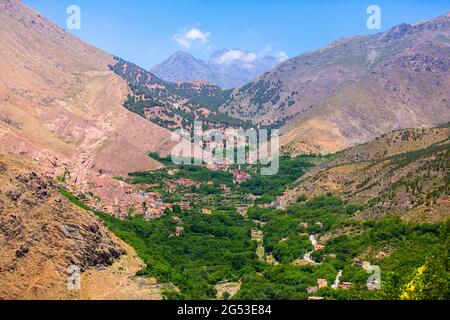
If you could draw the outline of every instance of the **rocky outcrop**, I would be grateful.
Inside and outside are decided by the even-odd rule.
[[[68,298],[77,293],[69,291],[66,285],[69,266],[76,265],[82,272],[94,267],[104,267],[109,266],[126,253],[107,229],[103,222],[91,213],[77,208],[66,199],[60,196],[57,187],[49,180],[38,173],[36,165],[21,157],[0,156],[0,299],[51,299]]]

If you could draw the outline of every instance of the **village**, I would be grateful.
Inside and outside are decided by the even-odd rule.
[[[370,291],[377,290],[381,289],[381,281],[378,277],[380,276],[376,272],[379,271],[379,267],[374,265],[367,261],[359,262],[361,261],[355,261],[358,266],[365,270],[369,274],[375,270],[375,277],[370,277],[366,284],[366,289]],[[324,297],[314,295],[321,289],[328,287],[328,281],[325,279],[317,279],[317,285],[312,287],[307,288],[308,295],[312,295],[307,299],[312,300],[324,300]],[[337,275],[335,281],[331,287],[333,290],[340,289],[349,290],[355,287],[355,284],[351,282],[341,282],[340,279],[342,277],[343,271],[339,270]]]
[[[107,175],[100,175],[87,187],[71,190],[91,208],[107,213],[121,220],[126,220],[131,217],[140,216],[147,220],[161,218],[165,212],[175,206],[179,206],[184,211],[193,210],[193,202],[201,204],[200,210],[205,214],[212,214],[217,199],[210,199],[206,196],[201,198],[198,192],[202,186],[217,186],[220,190],[220,196],[225,204],[236,205],[241,205],[240,197],[233,195],[232,186],[222,183],[218,184],[212,180],[201,182],[190,178],[178,177],[179,169],[175,168],[166,168],[162,170],[167,173],[167,177],[153,184],[135,183],[131,178],[121,179],[114,178]],[[230,169],[229,165],[222,164],[202,165],[209,170],[226,172],[232,174],[232,183],[236,186],[251,178],[250,174],[240,168]],[[183,200],[177,201],[170,201],[171,195],[182,195]],[[256,198],[251,195],[247,195],[250,202]]]
[[[148,221],[169,216],[175,225],[173,230],[167,235],[168,238],[184,236],[186,223],[182,217],[187,211],[207,216],[228,211],[233,212],[237,211],[248,221],[247,211],[249,207],[272,210],[283,210],[286,206],[284,200],[285,190],[273,202],[256,202],[260,198],[252,194],[241,194],[240,186],[251,178],[256,168],[249,166],[243,167],[230,164],[226,163],[213,163],[194,166],[184,165],[169,165],[157,171],[132,173],[127,177],[113,177],[101,173],[91,184],[88,188],[79,189],[74,192],[85,204],[96,210],[104,212],[123,221],[139,216]],[[291,264],[299,267],[308,266],[317,266],[327,262],[326,259],[336,258],[336,254],[330,253],[321,256],[320,260],[315,261],[315,253],[326,250],[325,242],[319,240],[325,225],[319,220],[304,220],[299,223],[300,230],[297,236],[309,239],[312,249],[304,253],[303,257],[294,260]],[[337,274],[333,284],[329,284],[331,278],[317,277],[315,286],[305,288],[309,300],[323,300],[321,290],[326,288],[348,290],[355,288],[355,283],[340,280],[344,270],[337,270]],[[284,264],[271,252],[266,252],[263,239],[264,235],[263,230],[266,223],[252,219],[257,229],[252,229],[251,238],[257,245],[256,253],[259,260],[273,266]],[[369,273],[373,267],[369,262],[357,262],[357,264]],[[366,283],[367,290],[376,290],[380,284],[373,280]],[[278,243],[290,241],[290,237],[282,237]]]

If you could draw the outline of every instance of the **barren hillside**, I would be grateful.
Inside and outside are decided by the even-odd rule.
[[[357,36],[341,39],[319,50],[307,53],[286,61],[270,72],[241,88],[234,90],[231,95],[231,99],[221,106],[220,110],[228,113],[232,116],[251,120],[256,123],[284,125],[282,141],[293,153],[310,152],[335,152],[356,144],[367,142],[382,134],[399,129],[417,127],[431,127],[450,121],[450,59],[450,12],[439,17],[414,25],[402,24],[382,33],[370,36]]]
[[[88,180],[90,175],[101,170],[107,174],[125,174],[132,171],[158,168],[160,164],[145,155],[150,151],[156,151],[164,154],[168,153],[171,147],[169,131],[151,123],[124,108],[123,104],[129,91],[127,83],[110,71],[107,65],[114,62],[112,56],[93,47],[66,32],[17,0],[0,0],[0,48],[0,140],[2,153],[11,152],[39,160],[42,167],[47,169],[50,174],[58,175],[66,169],[70,171],[72,181],[80,183]]]

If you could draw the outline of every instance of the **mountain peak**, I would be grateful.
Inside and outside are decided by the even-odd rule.
[[[177,63],[181,62],[186,63],[195,63],[197,62],[196,58],[189,54],[183,51],[179,50],[180,51],[177,51],[167,58],[161,65],[166,64]],[[155,68],[157,67],[156,65]]]
[[[186,52],[181,50],[176,51],[173,55],[172,53],[171,57],[175,57],[180,58],[178,57],[187,58],[191,58],[196,59],[193,56]]]
[[[205,61],[198,59],[183,51],[177,51],[162,63],[152,68],[151,71],[164,80],[172,82],[178,82],[205,81],[219,86],[223,88],[228,89],[241,86],[249,82],[274,68],[278,64],[279,59],[269,56],[261,56],[257,53],[242,49],[221,49],[214,51],[209,60]]]

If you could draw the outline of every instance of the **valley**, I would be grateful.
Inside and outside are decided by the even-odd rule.
[[[181,210],[178,205],[167,210],[162,218],[148,221],[138,217],[122,221],[100,213],[110,229],[135,248],[148,266],[137,273],[141,276],[156,277],[158,281],[173,283],[177,289],[163,292],[168,299],[215,299],[217,295],[216,287],[223,283],[240,283],[240,288],[235,295],[227,294],[223,297],[238,299],[309,299],[316,297],[335,299],[400,299],[404,293],[418,296],[435,294],[437,299],[446,297],[432,290],[446,283],[437,284],[433,272],[445,272],[445,253],[449,239],[449,224],[444,222],[427,225],[408,224],[397,218],[387,217],[380,220],[361,220],[354,215],[361,207],[346,204],[331,195],[312,199],[284,210],[256,206],[249,209],[247,220],[237,213],[217,211],[209,215],[197,210]],[[367,281],[370,276],[363,267],[372,263],[379,265],[383,271],[383,282],[386,286],[381,290],[369,290]],[[425,279],[421,280],[427,289],[422,292],[408,292],[407,285],[415,269],[426,266],[428,272]],[[340,270],[342,285],[334,290],[331,286]],[[311,254],[307,254],[312,248],[309,236],[312,232],[318,239]],[[259,225],[249,219],[265,221],[261,231],[256,231]],[[314,287],[318,280],[320,284],[317,289],[306,290]]]
[[[149,71],[136,64],[88,44],[19,0],[0,0],[0,153],[0,300],[419,300],[448,300],[450,296],[449,258],[450,236],[450,12],[415,24],[401,24],[375,34],[354,36],[337,40],[322,48],[288,59],[237,49],[217,51],[207,64],[181,51]],[[211,130],[221,133],[246,129],[281,132],[280,140],[245,137],[235,143],[222,138],[198,141],[191,135]],[[210,32],[202,33],[197,25],[182,43],[198,50],[193,44],[209,46]],[[231,144],[232,157],[220,162],[207,162]],[[264,176],[265,159],[276,156],[276,173]],[[191,143],[188,156],[175,153],[177,142]],[[244,163],[237,163],[239,151],[245,151]],[[256,151],[257,161],[250,161],[250,151]],[[233,65],[223,65],[231,54]]]
[[[187,186],[184,190],[178,189],[173,193],[186,196],[171,198],[162,216],[148,218],[135,212],[125,220],[119,220],[103,213],[97,212],[117,235],[134,247],[147,266],[138,273],[172,284],[178,289],[162,293],[169,299],[216,299],[218,294],[215,288],[221,288],[220,297],[236,299],[399,299],[406,297],[437,294],[432,288],[446,285],[444,280],[438,285],[432,273],[446,268],[445,258],[449,239],[449,227],[448,190],[443,193],[439,208],[441,215],[435,218],[422,218],[410,219],[409,214],[394,215],[395,209],[373,217],[370,205],[353,201],[344,201],[328,192],[324,195],[308,193],[301,194],[294,179],[286,181],[279,187],[275,184],[270,185],[276,198],[259,197],[254,194],[272,194],[260,182],[253,184],[252,180],[265,179],[256,175],[240,185],[233,185],[232,174],[194,167],[175,168],[173,164],[169,169],[177,171],[173,177],[164,172],[139,173],[131,174],[129,183],[137,183],[161,190],[159,182],[182,177],[207,184]],[[350,159],[354,156],[361,160],[365,157],[372,160],[389,155],[382,149],[389,147],[388,137],[403,136],[403,142],[410,152],[415,148],[425,147],[414,152],[426,155],[427,146],[448,136],[448,128],[444,127],[423,131],[421,135],[411,135],[409,130],[394,133],[374,142],[378,149],[359,146],[355,149],[366,148],[366,152],[346,150],[344,154]],[[321,168],[330,168],[342,155],[338,154],[324,159],[311,157],[296,161],[286,158],[279,167],[295,168],[300,162],[310,168],[298,181],[307,179]],[[412,276],[417,268],[424,268],[430,272],[420,280],[426,288],[417,293],[408,289],[408,282],[415,281]],[[371,266],[381,267],[383,288],[375,291],[375,280],[369,281]],[[221,184],[228,186],[231,198],[240,194],[239,202],[227,201],[219,187],[214,193],[214,187]],[[239,290],[224,295],[226,284],[239,284]],[[434,158],[425,158],[424,167],[434,162]],[[413,137],[418,146],[412,146],[407,137]],[[286,201],[286,197],[296,195],[295,201]],[[241,190],[249,190],[246,197]],[[448,178],[448,165],[444,171]],[[446,132],[441,137],[439,129]]]

